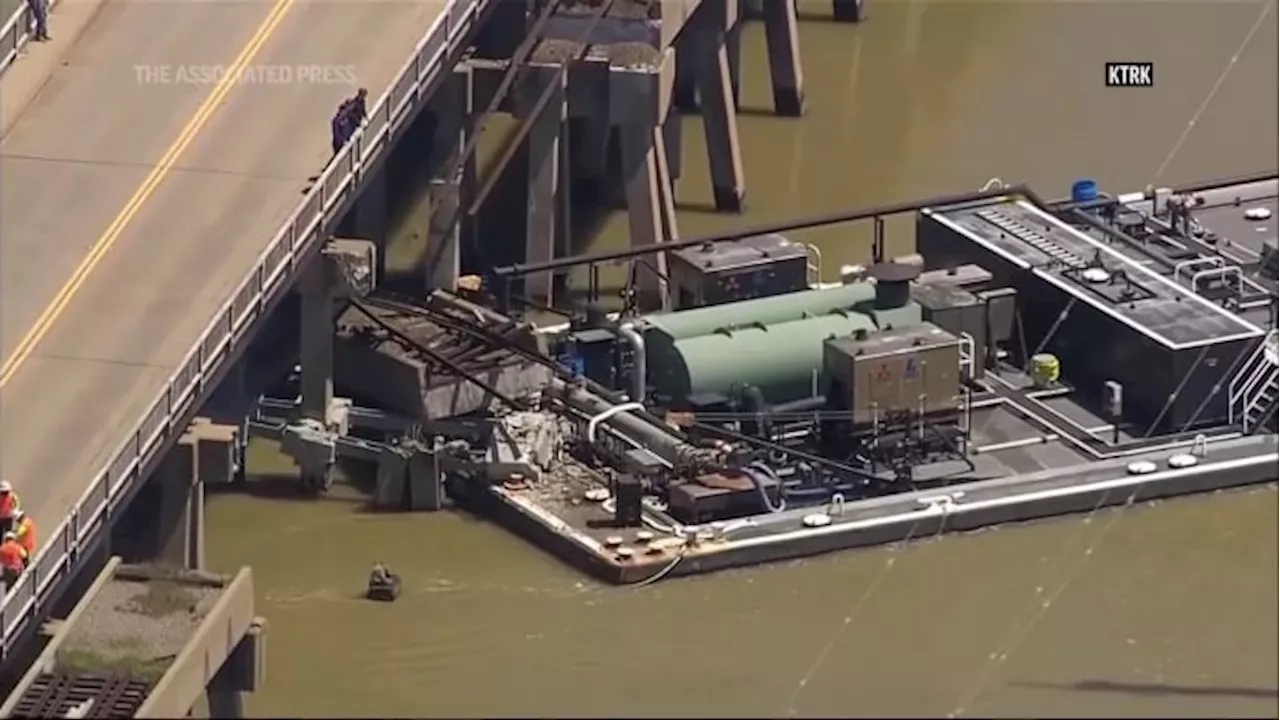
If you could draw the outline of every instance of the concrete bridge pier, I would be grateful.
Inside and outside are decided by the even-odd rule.
[[[725,2],[725,48],[735,108],[740,108],[741,36],[743,25],[749,20],[762,19],[765,25],[766,47],[776,115],[797,118],[803,114],[804,102],[802,65],[799,49],[796,0],[781,0],[766,2],[759,0],[719,0]],[[698,106],[700,92],[696,68],[699,43],[706,37],[691,29],[677,41],[677,64],[676,103],[682,112],[695,112]]]
[[[174,446],[163,458],[126,512],[124,521],[115,525],[112,536],[113,551],[134,561],[154,562],[168,567],[202,571],[205,567],[204,516],[204,489],[206,484],[224,484],[231,481],[237,470],[236,453],[239,428],[234,425],[216,423],[205,417],[197,417]]]
[[[524,256],[526,262],[544,262],[554,259],[562,222],[561,201],[566,184],[561,144],[568,119],[568,73],[562,72],[560,66],[544,65],[531,65],[516,89],[513,111],[516,120],[531,123],[523,151],[526,161],[527,183]],[[538,302],[549,303],[553,294],[553,274],[547,272],[528,275],[525,279],[525,295]],[[551,86],[551,99],[540,109],[535,106]]]
[[[768,59],[776,114],[787,117],[801,117],[804,111],[803,79],[798,36],[796,0],[771,0],[762,7],[765,29]]]
[[[674,201],[674,189],[670,171],[665,126],[670,114],[671,83],[674,79],[675,53],[667,50],[656,72],[617,68],[611,68],[611,91],[618,100],[610,104],[610,125],[616,128],[621,152],[621,179],[628,211],[629,235],[633,246],[671,241],[678,238]],[[659,299],[664,310],[670,298],[665,287],[667,275],[666,256],[659,253],[633,265],[633,274],[636,290],[647,299]]]
[[[833,6],[833,15],[835,20],[842,22],[859,23],[865,20],[865,13],[864,0],[832,0]]]
[[[717,210],[738,213],[744,211],[745,183],[738,137],[737,121],[726,44],[726,35],[731,17],[736,17],[737,0],[704,0],[690,21],[690,26],[684,31],[695,33],[694,48],[694,61],[699,103],[703,119],[710,164],[714,199]]]
[[[352,218],[351,234],[356,237],[365,239],[373,243],[379,250],[377,257],[385,260],[389,229],[390,206],[388,175],[390,164],[383,161],[366,180],[350,214]],[[384,277],[384,268],[378,267],[378,277]]]
[[[459,218],[463,197],[472,197],[476,176],[475,154],[459,163],[461,151],[474,129],[475,116],[472,68],[467,63],[461,63],[437,91],[428,110],[433,120],[433,133],[428,161],[430,172],[428,196],[427,247],[425,269],[427,293],[436,289],[455,290],[461,270],[461,244],[470,241],[474,227],[466,214]]]
[[[300,330],[301,399],[297,421],[285,427],[281,440],[281,450],[299,465],[303,486],[314,491],[325,491],[332,485],[332,470],[336,460],[336,438],[347,434],[350,400],[334,397],[333,378],[334,352],[334,314],[338,300],[351,296],[362,296],[373,289],[377,266],[375,245],[367,240],[334,239],[306,266],[300,279],[301,307]]]

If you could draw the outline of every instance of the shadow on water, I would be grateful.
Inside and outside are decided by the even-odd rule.
[[[1147,696],[1170,696],[1227,697],[1257,699],[1275,698],[1280,697],[1280,689],[1274,689],[1224,686],[1210,687],[1181,686],[1162,683],[1130,683],[1101,680],[1084,680],[1071,683],[1015,682],[1010,685],[1032,688],[1092,692],[1105,692]]]

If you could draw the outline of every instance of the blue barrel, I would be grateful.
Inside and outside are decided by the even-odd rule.
[[[1073,203],[1081,203],[1090,202],[1096,200],[1098,196],[1098,190],[1096,180],[1086,178],[1075,181],[1071,187],[1071,199]]]

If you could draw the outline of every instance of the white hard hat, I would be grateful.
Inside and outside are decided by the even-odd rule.
[[[7,481],[0,481],[0,493],[7,493],[12,492],[12,485]]]
[[[16,540],[16,535],[13,531],[8,531],[4,533],[4,540]]]

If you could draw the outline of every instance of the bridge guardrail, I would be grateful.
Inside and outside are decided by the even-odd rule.
[[[19,0],[19,3],[0,30],[0,76],[4,73],[14,62],[29,40],[31,21],[30,10],[26,0]],[[49,0],[48,10],[50,14],[59,0]]]
[[[127,440],[95,478],[65,518],[47,537],[46,543],[0,604],[0,660],[6,657],[11,643],[52,598],[59,583],[75,570],[80,553],[91,549],[98,531],[109,525],[113,515],[121,510],[130,487],[140,481],[145,468],[169,438],[186,430],[178,424],[204,393],[207,379],[212,378],[277,292],[282,291],[296,264],[319,245],[345,200],[355,191],[363,170],[382,153],[421,99],[421,92],[441,73],[453,70],[442,63],[456,41],[475,22],[479,11],[489,0],[452,0],[420,41],[410,59],[370,111],[367,122],[329,164],[202,335]]]

